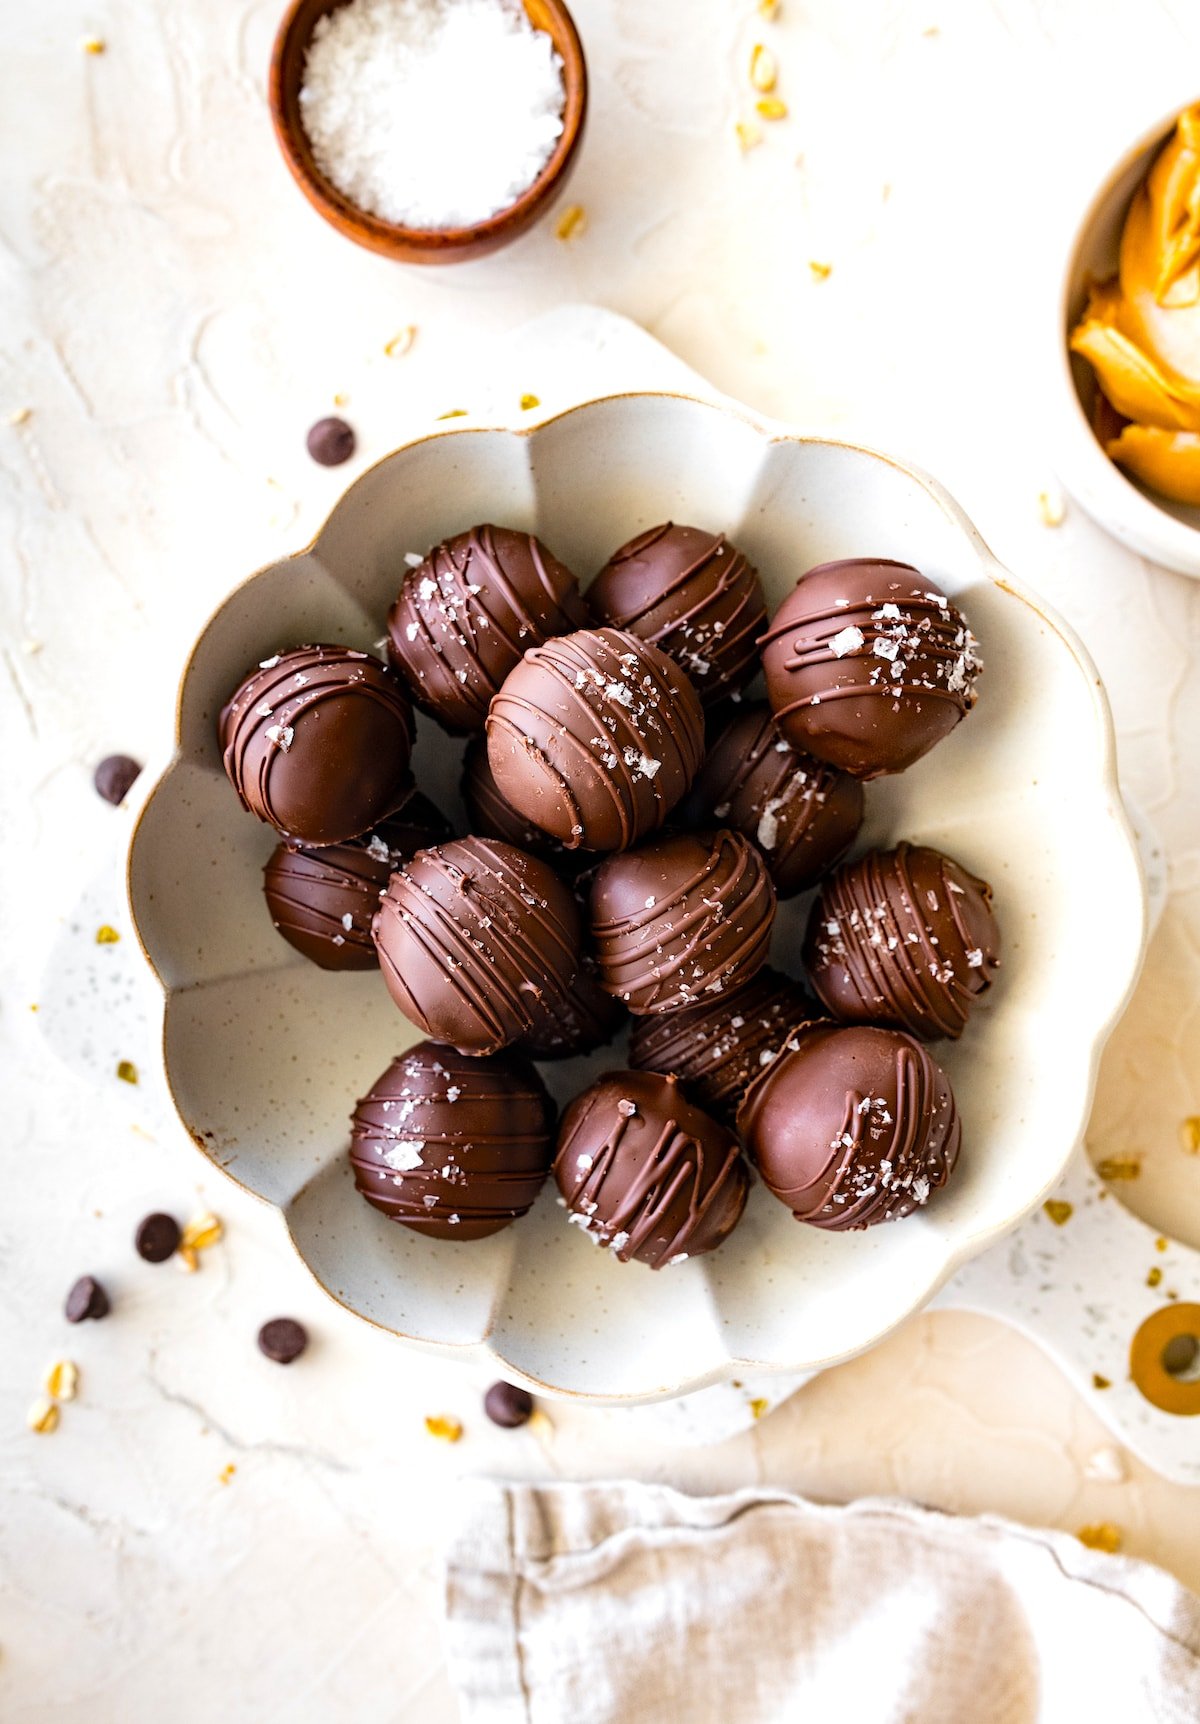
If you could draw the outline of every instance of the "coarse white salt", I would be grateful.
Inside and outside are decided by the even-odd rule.
[[[535,29],[517,0],[353,0],[318,21],[307,55],[300,93],[301,116],[320,170],[354,205],[385,220],[412,228],[439,229],[475,224],[511,206],[538,176],[562,134],[565,97],[561,62],[547,33]]]

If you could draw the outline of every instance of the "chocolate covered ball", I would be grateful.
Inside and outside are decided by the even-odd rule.
[[[590,919],[600,984],[638,1015],[668,1012],[719,996],[724,999],[750,980],[766,960],[776,907],[775,893],[760,854],[742,835],[723,830],[712,834],[681,834],[653,841],[632,852],[607,859],[596,872],[590,895]]]
[[[537,1196],[551,1163],[554,1108],[532,1064],[518,1056],[477,1057],[425,1040],[396,1058],[357,1105],[352,1118],[350,1159],[357,1188],[371,1205],[393,1220],[437,1238],[468,1241],[492,1235],[526,1212]]]
[[[571,1221],[624,1262],[634,1259],[656,1270],[711,1251],[727,1239],[743,1213],[750,1177],[733,1134],[687,1099],[674,1078],[645,1072],[608,1072],[569,1105],[560,1124],[553,1172]]]
[[[375,917],[374,936],[385,982],[397,1006],[423,1033],[468,1053],[493,1054],[542,1025],[545,1011],[564,1016],[581,955],[582,932],[580,913],[573,894],[544,863],[508,844],[471,836],[420,852],[392,877]]]
[[[763,854],[778,896],[790,897],[810,886],[843,856],[859,830],[863,814],[863,789],[859,780],[797,749],[783,737],[764,702],[735,708],[710,744],[703,766],[678,813],[684,825],[708,827],[725,823],[753,841]]]
[[[483,727],[491,699],[527,649],[585,624],[588,614],[575,576],[532,535],[483,524],[436,546],[419,565],[408,571],[388,616],[389,660],[403,678],[414,701],[453,733],[467,733]]]
[[[818,1025],[801,1031],[749,1090],[738,1115],[738,1130],[768,1189],[800,1220],[831,1231],[859,1229],[908,1215],[946,1183],[958,1161],[961,1125],[949,1079],[921,1045],[908,1036],[887,1028]]]
[[[630,634],[608,628],[584,631],[551,641],[528,652],[497,693],[487,721],[489,763],[497,786],[510,806],[569,849],[623,850],[662,825],[691,783],[703,756],[703,719],[699,699],[689,679],[665,653]]]
[[[814,988],[835,1017],[845,1022],[889,1024],[926,1040],[958,1038],[966,1027],[972,1004],[992,984],[999,962],[999,930],[991,908],[991,888],[950,857],[933,848],[902,843],[891,851],[874,851],[840,868],[824,883],[810,915],[803,957]]]
[[[320,967],[334,972],[376,968],[378,961],[371,930],[373,918],[391,874],[419,850],[451,837],[449,824],[437,808],[415,788],[408,789],[400,806],[368,836],[342,844],[316,848],[279,844],[264,868],[264,892],[272,922],[286,941]]]
[[[486,735],[481,733],[471,738],[464,753],[460,789],[466,807],[471,833],[510,843],[550,863],[556,872],[573,877],[596,860],[587,852],[568,850],[511,807],[496,782],[489,761]]]
[[[593,959],[585,955],[565,997],[548,1004],[538,1012],[534,1026],[515,1046],[536,1060],[554,1061],[591,1053],[611,1042],[626,1017],[624,1006],[602,989],[596,977]]]
[[[745,686],[758,671],[758,640],[768,617],[759,576],[744,554],[721,534],[669,522],[641,534],[617,550],[586,591],[587,604],[597,621],[632,633],[660,648],[689,675],[706,707]]]
[[[780,608],[762,642],[762,659],[769,700],[782,733],[798,748],[864,779],[902,771],[918,760],[959,723],[976,701],[975,679],[982,668],[976,642],[961,612],[929,579],[907,563],[861,557],[823,564],[804,575]]]
[[[413,736],[411,707],[399,682],[376,658],[342,646],[316,645],[268,657],[242,682],[220,715],[219,734],[225,770],[245,808],[289,838],[309,846],[340,843],[369,831],[395,807],[405,788]]]
[[[634,1019],[627,1054],[632,1067],[678,1077],[692,1098],[721,1121],[733,1127],[745,1091],[781,1050],[790,1031],[824,1016],[822,1010],[798,982],[765,965],[749,983],[729,994],[716,994],[689,1008]]]

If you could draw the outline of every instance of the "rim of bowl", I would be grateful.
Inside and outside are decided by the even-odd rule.
[[[434,261],[490,248],[524,232],[564,182],[582,139],[588,104],[588,78],[585,54],[575,21],[564,0],[535,0],[556,20],[568,47],[566,54],[554,40],[563,62],[564,103],[562,132],[544,167],[516,201],[478,223],[446,228],[418,228],[390,222],[356,205],[321,172],[301,120],[291,121],[285,96],[290,65],[306,51],[317,21],[351,1],[328,0],[316,11],[302,40],[299,21],[312,0],[291,0],[274,37],[268,80],[268,101],[276,140],[292,177],[317,212],[342,234],[377,252]],[[521,0],[522,8],[530,16],[527,0]]]
[[[1137,486],[1107,454],[1094,433],[1077,386],[1069,344],[1073,294],[1079,256],[1116,183],[1166,141],[1189,101],[1176,103],[1125,147],[1099,180],[1070,236],[1060,261],[1053,310],[1054,371],[1058,380],[1060,433],[1058,462],[1066,488],[1102,527],[1134,552],[1181,573],[1200,578],[1200,529],[1181,521]]]
[[[250,572],[215,606],[188,649],[178,684],[170,754],[159,772],[148,782],[135,812],[126,854],[125,885],[131,929],[159,991],[159,1057],[172,1107],[187,1138],[210,1166],[248,1195],[276,1212],[288,1245],[311,1279],[334,1304],[380,1333],[433,1354],[477,1361],[548,1397],[594,1405],[628,1406],[678,1398],[743,1374],[780,1375],[815,1374],[876,1346],[931,1301],[958,1270],[1016,1227],[1051,1192],[1082,1143],[1092,1108],[1101,1056],[1135,989],[1148,943],[1148,901],[1141,852],[1119,788],[1115,729],[1104,685],[1085,645],[1069,623],[999,562],[963,508],[938,480],[916,465],[863,443],[793,428],[754,413],[734,400],[663,389],[622,391],[581,401],[530,425],[449,426],[415,437],[380,457],[343,491],[307,544]],[[493,1343],[494,1308],[480,1337],[457,1343],[400,1331],[355,1309],[317,1274],[298,1247],[286,1210],[312,1181],[307,1179],[285,1205],[262,1195],[213,1157],[180,1108],[166,1054],[167,1009],[171,993],[143,939],[135,904],[134,858],[146,812],[181,760],[182,702],[196,654],[216,617],[259,576],[284,563],[318,552],[321,539],[351,489],[398,454],[438,440],[498,432],[527,439],[577,413],[620,400],[673,399],[738,419],[773,443],[815,444],[844,449],[881,462],[918,483],[970,543],[984,577],[1008,593],[1060,637],[1088,687],[1097,728],[1096,780],[1117,836],[1123,840],[1138,889],[1139,929],[1135,954],[1119,996],[1093,1035],[1075,1129],[1059,1160],[1041,1184],[1006,1218],[967,1233],[951,1250],[910,1307],[897,1313],[865,1342],[800,1365],[731,1355],[680,1381],[627,1391],[599,1393],[568,1388],[538,1379]]]

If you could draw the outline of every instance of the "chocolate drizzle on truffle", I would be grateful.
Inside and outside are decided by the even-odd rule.
[[[484,1238],[528,1211],[544,1180],[552,1157],[553,1106],[534,1068],[518,1055],[478,1058],[426,1040],[397,1058],[358,1103],[352,1119],[350,1158],[357,1187],[367,1201],[391,1219],[438,1238],[467,1241]]]
[[[469,1053],[491,1054],[537,1028],[546,1010],[563,1014],[580,957],[581,925],[575,898],[544,863],[502,842],[470,837],[420,852],[393,877],[375,918],[374,935],[386,984],[399,1009],[425,1033]]]
[[[402,674],[414,701],[454,733],[481,729],[500,684],[529,648],[582,625],[588,617],[575,576],[532,535],[483,524],[436,546],[418,566],[408,571],[388,618],[390,663]]]
[[[958,1038],[966,1027],[972,1004],[992,984],[999,962],[999,932],[991,907],[991,888],[951,858],[932,848],[901,843],[894,851],[873,851],[841,868],[825,882],[811,913],[803,957],[814,987],[836,1017],[846,1022],[891,1024],[923,1039]]]
[[[846,852],[861,826],[864,796],[861,781],[797,749],[782,736],[765,702],[736,708],[712,742],[694,785],[678,811],[684,824],[707,827],[724,822],[753,841],[762,852],[779,897],[792,896],[811,885]]]
[[[593,960],[585,956],[564,998],[556,998],[537,1009],[534,1027],[516,1044],[520,1051],[537,1060],[551,1061],[575,1057],[593,1052],[611,1042],[626,1016],[623,1006],[601,988],[596,978]]]
[[[746,1090],[782,1049],[790,1031],[822,1017],[822,1010],[796,981],[765,965],[747,985],[727,994],[718,994],[688,1008],[634,1019],[629,1041],[629,1060],[632,1067],[678,1077],[695,1100],[717,1118],[732,1126]]]
[[[611,850],[626,848],[662,824],[692,781],[703,754],[703,718],[698,696],[682,670],[655,647],[621,631],[600,628],[553,640],[528,652],[494,699],[487,723],[489,761],[496,784],[511,806],[570,849]]]
[[[464,754],[461,782],[461,792],[468,811],[472,833],[509,843],[549,862],[556,872],[574,877],[583,869],[594,864],[595,858],[586,852],[569,851],[510,805],[497,784],[489,762],[486,735],[480,733],[470,739]]]
[[[886,1028],[819,1026],[804,1029],[752,1086],[738,1114],[738,1129],[769,1190],[800,1220],[825,1229],[850,1231],[903,1217],[924,1204],[951,1176],[960,1151],[961,1124],[948,1078],[923,1047],[907,1036]]]
[[[688,673],[706,707],[743,687],[758,670],[757,643],[767,616],[764,594],[756,572],[743,553],[722,535],[669,522],[645,532],[619,549],[587,590],[586,600],[597,621],[628,631],[660,648]]]
[[[713,834],[683,834],[653,841],[632,852],[607,859],[596,872],[590,896],[591,924],[600,983],[637,1014],[673,1011],[716,994],[725,995],[750,980],[766,959],[775,911],[775,894],[760,853],[739,834],[723,830]]]
[[[903,771],[958,725],[975,701],[974,680],[982,668],[976,643],[960,611],[917,568],[885,559],[858,558],[824,564],[804,575],[780,608],[761,645],[769,699],[781,731],[793,744],[863,779]]]
[[[644,1072],[620,1071],[605,1074],[568,1107],[559,1130],[553,1173],[572,1220],[597,1244],[611,1249],[622,1263],[634,1258],[656,1270],[715,1249],[732,1231],[744,1209],[750,1177],[731,1132],[689,1102],[672,1078]]]
[[[413,733],[411,708],[399,683],[376,658],[342,646],[316,645],[267,658],[244,680],[221,713],[219,731],[225,770],[246,809],[297,842],[313,845],[340,843],[368,831],[396,805],[405,785]]]

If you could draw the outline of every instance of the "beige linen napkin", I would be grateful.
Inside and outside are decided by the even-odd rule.
[[[447,1654],[467,1724],[884,1724],[1194,1724],[1200,1719],[1200,1601],[1151,1565],[1092,1552],[1066,1533],[1030,1530],[995,1518],[959,1519],[885,1499],[832,1508],[766,1489],[696,1500],[664,1487],[633,1484],[528,1486],[472,1481],[464,1484],[447,1564]]]

